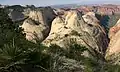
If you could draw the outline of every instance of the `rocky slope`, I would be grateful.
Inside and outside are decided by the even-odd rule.
[[[64,12],[64,15],[60,15],[54,19],[52,23],[51,30],[48,37],[43,41],[43,44],[48,45],[48,46],[52,44],[56,44],[60,46],[61,47],[65,48],[69,48],[69,46],[70,44],[75,42],[75,43],[84,45],[85,46],[89,48],[89,50],[93,52],[93,53],[96,52],[100,53],[100,54],[104,55],[106,49],[108,44],[108,39],[104,30],[100,25],[99,22],[95,16],[96,15],[92,12],[90,12],[82,16],[81,12],[76,11],[72,10]]]
[[[110,29],[109,34],[110,41],[109,46],[107,50],[106,57],[107,60],[111,60],[112,61],[116,64],[119,64],[119,60],[120,50],[119,46],[120,48],[120,37],[119,39],[120,35],[120,18],[117,23],[115,24],[117,25],[115,25]]]

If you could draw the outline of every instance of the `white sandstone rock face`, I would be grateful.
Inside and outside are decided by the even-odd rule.
[[[69,47],[69,44],[73,43],[71,42],[76,42],[77,44],[81,44],[83,45],[94,49],[101,53],[104,53],[106,48],[107,48],[108,42],[106,34],[102,31],[105,30],[100,26],[97,19],[94,15],[94,13],[89,13],[83,16],[81,16],[81,13],[77,11],[71,10],[72,11],[68,11],[64,12],[64,15],[59,16],[54,19],[52,23],[51,30],[48,37],[43,41],[43,45],[44,44],[48,46],[52,44],[56,44],[60,46],[60,47],[67,48]],[[88,20],[87,16],[91,17]]]
[[[109,61],[109,59],[112,60],[113,60],[113,59],[119,57],[120,51],[120,18],[114,27],[113,25],[112,29],[111,27],[109,33],[110,42],[106,53],[106,57]],[[120,58],[116,59],[118,60]],[[117,61],[115,62],[117,63]],[[114,60],[114,61],[115,61],[116,60]],[[119,62],[120,61],[118,61],[118,62]]]
[[[40,11],[31,11],[29,14],[29,18],[30,18],[35,21],[39,23],[47,25],[45,19],[44,18],[44,14]]]
[[[89,12],[81,17],[85,18],[84,19],[86,23],[87,22],[89,24],[94,24],[99,22],[99,20],[95,17],[95,13],[93,12]]]
[[[30,41],[36,42],[36,40],[41,42],[42,41],[46,38],[49,33],[50,29],[50,25],[51,23],[49,22],[53,20],[55,16],[53,12],[50,11],[53,11],[51,10],[47,10],[49,9],[48,7],[46,11],[46,9],[43,8],[42,10],[38,10],[30,11],[29,16],[29,18],[24,21],[21,27],[24,29],[24,33],[26,33],[26,38]],[[47,12],[49,12],[51,13],[47,14]]]

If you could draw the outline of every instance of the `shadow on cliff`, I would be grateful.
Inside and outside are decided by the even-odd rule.
[[[119,19],[120,18],[120,14],[118,14],[106,15],[96,14],[97,19],[100,21],[101,26],[103,26],[105,28],[107,36],[108,36],[109,30],[110,28],[114,26]],[[108,37],[108,39],[109,39],[109,38]]]
[[[101,25],[104,26],[104,27],[106,31],[107,34],[109,31],[109,25],[110,17],[108,15],[104,15],[96,14],[97,19],[99,20]]]
[[[96,14],[97,19],[99,20],[101,25],[104,29],[106,33],[108,42],[107,47],[108,47],[110,40],[108,35],[110,26],[110,19],[109,15],[104,15]],[[105,48],[105,52],[106,51],[107,48]],[[106,54],[107,53],[105,53],[105,54]]]

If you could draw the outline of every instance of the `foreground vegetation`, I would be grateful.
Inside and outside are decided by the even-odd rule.
[[[47,47],[39,43],[33,43],[26,40],[24,36],[26,35],[24,34],[22,34],[22,29],[18,27],[18,25],[12,22],[11,19],[10,20],[7,14],[6,14],[4,9],[0,9],[0,72],[118,72],[120,71],[120,67],[117,65],[113,65],[109,63],[104,60],[98,59],[95,58],[97,57],[87,57],[83,55],[84,52],[89,51],[86,47],[78,45],[74,43],[71,44],[70,47],[65,49],[60,47],[56,45],[52,45],[49,47]]]

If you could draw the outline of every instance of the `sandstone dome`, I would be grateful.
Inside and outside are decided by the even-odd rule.
[[[38,10],[33,10],[29,12],[29,17],[25,20],[21,26],[24,30],[24,33],[26,33],[26,38],[30,41],[31,41],[35,42],[36,40],[41,42],[42,41],[46,38],[49,33],[50,29],[51,22],[55,17],[55,15],[52,9],[48,7],[44,7],[46,8],[36,9]]]
[[[106,34],[104,32],[104,28],[102,28],[98,21],[93,12],[88,13],[82,16],[81,12],[74,10],[69,10],[71,11],[67,11],[63,14],[65,15],[60,15],[54,19],[52,23],[51,30],[48,37],[43,41],[43,45],[44,44],[48,46],[52,44],[56,44],[60,46],[61,47],[66,48],[70,47],[69,46],[72,42],[76,42],[77,44],[81,44],[87,47],[91,50],[95,50],[100,53],[103,54],[104,54],[108,44],[108,40]],[[90,17],[88,20],[88,16]],[[92,20],[92,24],[91,21],[91,19]],[[89,20],[90,22],[88,22]]]

